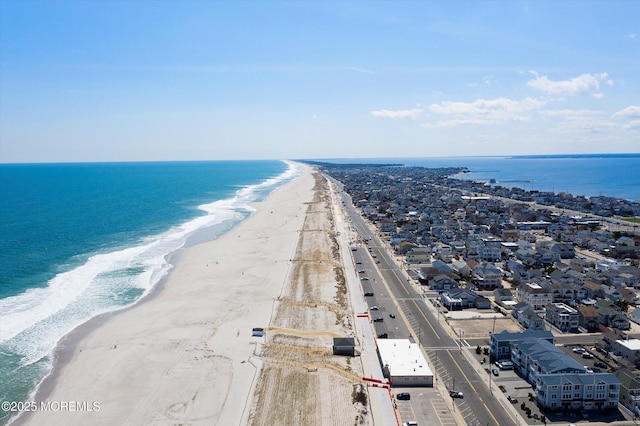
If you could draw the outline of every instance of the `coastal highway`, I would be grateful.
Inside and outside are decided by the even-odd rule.
[[[453,399],[454,410],[458,410],[467,425],[515,425],[519,423],[518,419],[508,412],[489,391],[485,377],[480,377],[464,355],[460,346],[461,342],[450,336],[445,328],[425,305],[424,299],[411,285],[385,245],[380,241],[376,233],[369,228],[364,220],[354,207],[348,194],[343,191],[340,183],[330,179],[337,184],[344,208],[361,239],[362,243],[354,254],[354,259],[360,262],[365,273],[368,280],[363,281],[363,289],[373,289],[374,294],[369,305],[378,304],[379,311],[371,311],[372,317],[381,316],[384,320],[376,324],[376,333],[388,332],[389,338],[405,338],[409,336],[397,334],[393,321],[397,321],[401,313],[412,325],[414,341],[419,342],[428,354],[440,380],[445,380],[446,387],[450,390],[455,386],[455,390],[462,391],[465,398]],[[391,295],[393,305],[388,303],[379,297],[387,294]],[[395,313],[398,318],[390,320],[389,313]],[[377,273],[370,273],[374,266]]]

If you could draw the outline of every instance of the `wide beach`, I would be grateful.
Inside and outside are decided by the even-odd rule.
[[[52,409],[23,415],[15,424],[242,424],[246,422],[261,362],[254,354],[259,340],[251,335],[252,327],[265,327],[270,323],[276,301],[287,279],[307,208],[314,195],[314,178],[306,166],[302,175],[276,190],[256,206],[257,211],[243,223],[216,240],[185,249],[161,289],[131,309],[93,321],[67,337],[57,352],[54,372],[42,385],[36,397],[36,403],[45,402]]]

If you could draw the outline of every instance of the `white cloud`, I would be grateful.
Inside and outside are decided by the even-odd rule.
[[[482,79],[486,85],[490,86],[494,85],[496,81],[493,75],[488,75],[484,77]]]
[[[540,116],[557,117],[571,118],[584,117],[589,117],[602,116],[601,111],[583,109],[585,110],[577,110],[565,109],[563,110],[544,110],[539,112]]]
[[[623,125],[623,128],[629,130],[633,130],[637,129],[640,130],[640,120],[633,120]]]
[[[637,34],[635,33],[631,33],[626,36],[631,39],[635,39],[637,36]]]
[[[434,123],[429,123],[421,124],[420,127],[427,128],[447,128],[460,126],[465,125],[483,125],[496,124],[496,120],[488,119],[474,119],[470,118],[468,119],[458,119],[444,120],[438,121]]]
[[[600,88],[600,82],[604,80],[607,85],[614,85],[614,81],[608,78],[608,73],[592,74],[583,74],[568,80],[555,81],[551,80],[546,76],[541,76],[532,70],[532,73],[536,77],[527,83],[528,86],[551,95],[576,95],[582,93],[588,93],[595,92],[596,97],[602,97],[602,94],[596,92]]]
[[[531,98],[526,98],[521,101],[504,98],[499,98],[495,99],[478,99],[472,102],[463,102],[445,101],[438,104],[432,104],[427,108],[434,114],[453,116],[453,118],[433,123],[423,125],[423,127],[450,127],[468,124],[494,124],[507,121],[527,121],[531,119],[530,113],[541,108],[547,102]]]
[[[640,118],[640,106],[638,105],[631,105],[619,111],[615,112],[612,116],[612,118],[620,119],[631,118]]]
[[[397,119],[412,118],[414,119],[420,116],[423,111],[420,107],[407,110],[390,110],[382,109],[384,110],[371,111],[371,115],[375,117],[380,117],[384,118]]]

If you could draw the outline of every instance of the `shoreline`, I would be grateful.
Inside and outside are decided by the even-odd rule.
[[[260,368],[251,357],[256,340],[251,338],[251,326],[267,326],[276,300],[282,290],[305,213],[305,203],[313,196],[311,167],[304,165],[302,174],[280,186],[254,205],[256,212],[217,239],[181,249],[169,259],[173,269],[138,303],[119,311],[102,314],[79,326],[61,340],[54,353],[52,372],[39,384],[34,401],[99,403],[100,411],[46,412],[24,413],[11,424],[95,424],[167,422],[182,421],[193,423],[225,420],[225,423],[240,423],[248,408],[245,402],[251,400],[255,377]],[[229,284],[234,279],[250,281],[249,286],[258,292],[258,300],[249,298],[256,293]],[[205,394],[216,400],[220,399],[219,392],[229,391],[221,406],[201,397]],[[170,393],[183,394],[190,387],[192,399],[182,397],[172,398]],[[225,380],[201,380],[205,377],[217,379],[226,370]],[[148,363],[161,369],[140,365],[140,371],[131,365]],[[260,271],[247,278],[245,272]],[[255,309],[245,309],[252,301]],[[211,297],[211,304],[202,301]],[[245,407],[238,411],[240,402]]]

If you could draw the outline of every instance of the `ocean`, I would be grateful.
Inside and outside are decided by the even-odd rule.
[[[322,161],[338,163],[386,163],[437,168],[442,167],[466,167],[471,172],[455,175],[460,179],[487,182],[509,188],[517,187],[527,190],[549,191],[557,193],[564,192],[588,197],[595,196],[606,196],[636,201],[640,201],[640,153],[628,154],[587,154],[565,155],[509,156],[409,158],[343,159],[327,159]]]
[[[106,163],[100,164],[0,164],[0,379],[0,401],[22,401],[28,398],[52,368],[52,354],[60,339],[79,325],[98,315],[129,307],[149,293],[171,269],[171,256],[184,247],[216,238],[239,223],[254,211],[250,204],[262,199],[275,188],[296,176],[302,170],[295,163],[279,161],[221,161],[213,162]],[[9,414],[0,410],[0,424],[7,420]]]

